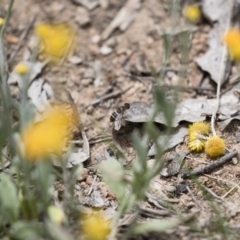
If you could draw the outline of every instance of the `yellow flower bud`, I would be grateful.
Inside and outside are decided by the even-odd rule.
[[[189,5],[184,8],[183,13],[184,17],[189,21],[196,24],[197,23],[200,21],[201,17],[201,11],[199,7],[195,5]]]
[[[58,207],[52,205],[48,207],[48,213],[49,217],[51,220],[53,222],[58,225],[59,225],[64,221],[65,215],[62,209]]]
[[[227,31],[224,37],[224,41],[228,49],[230,56],[231,54],[232,59],[236,60],[240,60],[240,30],[236,28],[232,28]]]
[[[216,157],[224,153],[225,151],[225,141],[221,138],[218,136],[210,136],[207,140],[205,144],[205,151],[209,157]]]
[[[27,66],[25,63],[21,63],[21,62],[17,64],[14,69],[15,72],[21,75],[25,75],[29,70],[28,64]]]

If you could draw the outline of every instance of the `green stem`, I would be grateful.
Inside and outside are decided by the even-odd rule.
[[[11,125],[12,120],[11,116],[12,100],[10,92],[7,81],[6,64],[4,49],[3,42],[3,37],[5,30],[10,18],[11,13],[14,0],[11,0],[9,4],[4,24],[1,28],[0,33],[0,79],[1,77],[0,86],[0,96],[3,108],[2,111],[3,115],[1,121],[2,128],[1,129],[3,130],[0,139],[0,148],[2,150],[2,146],[5,142],[6,138],[9,138],[12,129],[12,123]],[[0,154],[3,152],[0,149]]]
[[[15,0],[10,0],[9,6],[7,12],[4,23],[1,29],[0,36],[2,38],[5,32],[7,25],[8,25],[11,14],[14,1]]]

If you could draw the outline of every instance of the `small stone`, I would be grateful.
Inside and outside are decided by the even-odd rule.
[[[68,61],[73,64],[77,65],[81,63],[82,63],[82,59],[81,58],[76,56],[73,56],[69,58]]]
[[[176,73],[173,71],[167,71],[166,76],[170,79],[172,79],[175,75],[176,77]]]
[[[80,24],[80,26],[84,27],[88,25],[90,23],[90,19],[89,14],[87,10],[81,7],[77,7],[76,12],[75,18],[76,22]]]
[[[99,49],[97,45],[95,44],[93,44],[89,46],[89,50],[92,55],[98,55],[99,53]]]
[[[232,160],[233,165],[237,165],[238,164],[238,160],[235,156]]]
[[[104,55],[110,55],[108,54],[112,53],[113,49],[112,48],[105,45],[104,45],[99,49],[101,54]]]
[[[176,187],[172,185],[166,185],[165,187],[166,191],[171,192],[175,192],[176,191]]]
[[[168,171],[166,170],[169,170],[165,167],[163,168],[162,169],[160,173],[161,176],[167,177],[168,175]]]
[[[94,78],[95,76],[95,72],[93,68],[89,68],[85,71],[84,76],[83,78],[85,79],[86,78]]]
[[[82,188],[86,189],[87,188],[87,184],[85,182],[81,182],[80,185]]]
[[[81,82],[82,85],[85,86],[85,87],[90,85],[93,81],[93,79],[89,78],[85,78],[87,79],[82,79]]]
[[[112,37],[110,38],[105,42],[106,46],[111,47],[112,47],[116,46],[117,42],[117,41],[116,37]]]
[[[91,115],[93,112],[94,108],[91,104],[91,106],[87,107],[86,112],[87,114]]]
[[[82,181],[86,179],[88,175],[88,169],[87,168],[83,168],[81,172],[78,176],[77,179],[78,181]]]
[[[91,42],[94,44],[98,44],[100,42],[101,38],[101,36],[99,35],[95,35],[91,38]]]
[[[92,185],[93,181],[93,178],[90,176],[88,176],[86,180],[86,182],[88,185]]]
[[[172,77],[171,81],[173,85],[178,85],[179,83],[179,77],[176,75]]]

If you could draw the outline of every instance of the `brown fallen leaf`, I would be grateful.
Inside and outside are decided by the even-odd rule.
[[[141,5],[141,1],[139,0],[128,0],[126,4],[123,7],[118,13],[117,15],[108,26],[104,31],[101,36],[102,39],[105,40],[109,38],[109,37],[116,28],[118,28],[122,31],[126,30],[132,22],[136,16],[139,9],[140,9]]]

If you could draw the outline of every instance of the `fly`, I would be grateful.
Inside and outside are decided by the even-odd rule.
[[[130,104],[129,103],[125,103],[124,106],[119,107],[115,112],[113,112],[110,118],[110,122],[113,122],[113,128],[117,131],[119,131],[122,125],[122,122],[125,111],[130,108]]]

